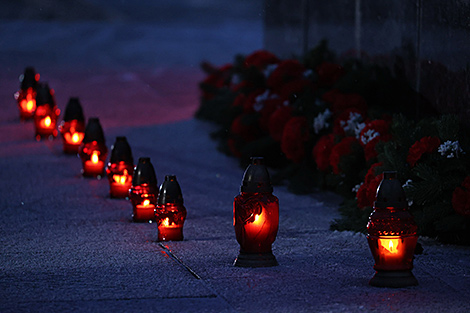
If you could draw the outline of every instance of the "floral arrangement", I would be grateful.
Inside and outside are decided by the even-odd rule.
[[[287,183],[290,190],[297,193],[308,193],[323,188],[334,190],[345,198],[341,208],[342,218],[332,223],[331,229],[364,231],[371,212],[376,191],[384,170],[395,170],[403,183],[410,207],[418,224],[420,234],[433,237],[447,243],[470,244],[470,144],[457,117],[452,115],[438,115],[426,101],[408,85],[399,67],[381,66],[376,59],[363,57],[361,61],[345,56],[337,57],[328,49],[326,41],[322,41],[319,45],[302,58],[282,60],[266,50],[257,51],[247,56],[237,56],[232,64],[216,67],[208,63],[201,64],[208,76],[199,84],[202,92],[201,104],[196,116],[216,123],[221,127],[212,136],[218,140],[220,150],[239,158],[245,167],[252,155],[263,156],[269,166],[274,168],[273,182]]]

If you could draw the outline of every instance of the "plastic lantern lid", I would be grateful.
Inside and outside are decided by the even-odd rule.
[[[133,167],[134,163],[131,148],[128,142],[126,137],[122,136],[117,136],[115,142],[111,148],[110,164],[111,163],[125,162],[127,164],[131,164]]]
[[[392,207],[398,209],[404,209],[408,207],[407,203],[406,196],[401,184],[397,178],[397,171],[384,171],[383,174],[383,179],[380,184],[377,190],[376,199],[374,206],[376,208],[385,208]]]
[[[267,169],[264,163],[264,158],[260,157],[251,157],[251,163],[246,169],[244,174],[240,191],[243,192],[255,193],[260,192],[273,192],[273,188],[271,184],[270,177]]]
[[[89,118],[89,119],[85,129],[85,135],[83,141],[83,143],[87,143],[95,141],[99,143],[105,144],[105,139],[103,130],[100,123],[99,118],[95,117],[94,117]]]
[[[179,183],[178,183],[175,175],[166,175],[164,181],[160,187],[159,191],[158,202],[156,203],[164,205],[168,203],[177,204],[183,204],[183,198],[181,189]]]
[[[55,106],[55,102],[50,89],[47,83],[43,83],[45,84],[38,84],[36,98],[36,104],[37,106],[48,105],[52,108]]]
[[[85,118],[83,112],[82,107],[80,103],[79,98],[75,97],[71,97],[69,100],[65,110],[64,117],[64,121],[67,121],[76,120],[84,122]]]
[[[29,67],[25,68],[24,74],[20,75],[20,79],[21,89],[24,90],[29,89],[27,88],[32,88],[36,89],[38,83],[36,79],[36,73],[34,68],[32,67]]]
[[[144,184],[148,184],[152,191],[157,192],[158,190],[158,184],[154,168],[151,162],[149,157],[140,157],[134,172],[133,178],[132,182],[133,186],[136,186]]]

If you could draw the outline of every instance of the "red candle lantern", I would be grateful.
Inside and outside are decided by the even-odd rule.
[[[130,200],[133,206],[133,222],[150,222],[155,221],[155,211],[158,194],[158,184],[154,168],[150,161],[150,157],[140,157],[134,172],[131,189],[129,191]]]
[[[78,98],[70,98],[65,110],[64,116],[63,120],[59,126],[59,130],[62,136],[63,142],[63,149],[64,153],[73,154],[78,153],[79,148],[81,144],[85,134],[85,120],[84,116],[83,111]]]
[[[87,125],[86,125],[84,138],[79,148],[79,155],[81,159],[83,168],[82,171],[83,176],[90,177],[101,177],[104,171],[106,158],[107,158],[107,148],[105,144],[105,137],[99,119],[100,118],[89,118]]]
[[[235,197],[233,207],[234,216],[233,221],[237,240],[240,245],[240,252],[234,263],[235,266],[246,267],[261,267],[274,266],[278,265],[276,258],[272,253],[272,244],[276,238],[279,222],[279,205],[278,198],[272,194],[273,190],[270,180],[270,176],[264,163],[264,159],[259,157],[253,157],[250,164],[244,174],[239,195]]]
[[[183,204],[183,198],[180,186],[175,175],[167,175],[159,190],[159,194],[155,214],[158,232],[158,241],[179,241],[183,240],[183,225],[187,214],[186,209]]]
[[[134,163],[131,149],[126,138],[127,137],[117,136],[115,142],[111,148],[111,153],[110,160],[107,166],[106,172],[110,186],[110,196],[113,198],[125,198],[129,196],[129,190],[132,185],[132,178],[134,171]]]
[[[36,100],[36,109],[34,117],[34,121],[36,132],[36,139],[39,140],[42,138],[51,138],[56,137],[58,133],[57,128],[57,121],[60,111],[57,107],[54,96],[54,91],[46,84],[39,84],[37,89]]]
[[[374,204],[374,210],[371,215],[367,226],[368,232],[367,239],[373,256],[375,260],[374,268],[376,273],[369,283],[373,286],[382,287],[393,287],[397,288],[401,287],[417,285],[418,282],[411,271],[413,267],[413,257],[418,238],[417,233],[417,226],[412,216],[408,211],[408,205],[404,191],[399,181],[396,177],[396,172],[384,172],[384,176],[382,181],[377,190],[376,200]]]
[[[37,87],[40,75],[36,73],[33,67],[26,67],[24,74],[20,75],[20,90],[15,93],[14,96],[18,103],[19,111],[21,120],[25,120],[33,118],[36,108],[36,95]]]

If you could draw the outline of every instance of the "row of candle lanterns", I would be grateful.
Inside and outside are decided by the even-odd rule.
[[[66,108],[64,118],[58,128],[62,136],[64,153],[78,154],[82,162],[82,174],[86,177],[101,177],[106,173],[110,187],[110,197],[115,198],[128,198],[133,206],[133,222],[156,221],[159,241],[183,240],[183,227],[187,214],[180,186],[175,175],[167,175],[159,188],[154,168],[149,157],[141,157],[135,167],[130,145],[125,137],[117,137],[111,148],[110,160],[105,167],[108,150],[106,146],[104,133],[98,118],[89,118],[86,127],[83,111],[78,98],[70,98]],[[412,273],[414,252],[417,242],[417,227],[410,213],[403,189],[396,176],[396,172],[384,172],[384,177],[378,188],[373,212],[369,218],[367,239],[375,262],[374,268],[376,273],[369,283],[374,286],[383,287],[405,287],[419,284]],[[233,265],[243,267],[265,267],[279,265],[272,251],[272,245],[276,238],[279,224],[279,199],[274,195],[268,171],[262,157],[253,157],[243,176],[239,194],[233,200],[233,223],[237,240],[240,246],[240,252]],[[53,91],[45,84],[39,84],[39,75],[31,68],[27,68],[20,79],[21,83],[20,90],[15,94],[22,120],[34,118],[37,139],[57,136],[57,121],[60,111],[56,106]]]

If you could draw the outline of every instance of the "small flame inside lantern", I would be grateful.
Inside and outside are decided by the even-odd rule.
[[[48,127],[51,125],[51,120],[50,116],[47,116],[44,120],[44,124],[47,128]]]
[[[73,143],[77,143],[81,141],[83,137],[83,134],[81,137],[79,133],[73,133],[72,137],[72,141]]]
[[[30,113],[35,111],[36,107],[36,101],[33,97],[33,92],[32,90],[28,90],[27,94],[25,99],[21,100],[21,107],[23,111],[28,112]]]
[[[399,239],[387,239],[379,238],[378,241],[379,245],[381,246],[391,254],[398,254],[400,250],[399,247]]]
[[[144,207],[148,207],[150,204],[150,200],[147,199],[143,201],[142,204]]]
[[[97,151],[94,151],[91,157],[91,159],[92,163],[97,164],[99,160],[98,153]]]
[[[168,227],[169,225],[169,218],[167,217],[162,221],[161,225],[165,227]]]

